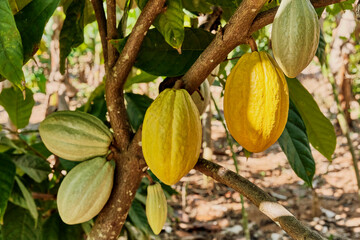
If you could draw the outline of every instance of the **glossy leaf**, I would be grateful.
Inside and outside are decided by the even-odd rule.
[[[300,114],[305,124],[310,143],[316,149],[330,161],[331,161],[331,155],[334,153],[336,145],[336,136],[334,128],[329,119],[326,118],[320,110],[317,104],[311,95],[302,85],[297,79],[293,79],[287,78],[289,88],[290,98],[292,100]]]
[[[148,223],[146,215],[144,206],[137,200],[135,199],[133,202],[131,207],[129,211],[129,217],[130,219],[133,223],[136,226],[142,231],[146,233],[150,233],[152,232]]]
[[[312,181],[315,171],[315,163],[310,148],[305,125],[300,115],[292,101],[290,100],[289,112],[288,119],[286,126],[282,134],[278,140],[279,143],[288,160],[290,165],[296,174],[302,179],[310,186],[312,186]]]
[[[83,238],[82,233],[83,233],[81,225],[68,225],[63,222],[60,217],[58,213],[56,212],[51,215],[44,223],[42,227],[42,235],[41,240],[76,240],[81,239]]]
[[[180,49],[182,44],[184,40],[184,14],[182,6],[182,2],[178,0],[167,0],[166,5],[166,11],[158,15],[153,24],[159,31],[164,37],[166,42],[171,46],[176,49]]]
[[[4,107],[8,114],[11,121],[18,129],[23,128],[28,125],[29,121],[32,111],[32,109],[35,103],[33,98],[33,94],[30,89],[26,88],[25,91],[26,98],[24,99],[23,93],[19,90],[14,88],[7,88],[2,91],[0,95],[0,104]]]
[[[145,72],[142,72],[138,75],[134,76],[126,81],[125,86],[124,84],[124,89],[126,89],[130,87],[132,85],[136,83],[145,83],[154,81],[158,76],[152,75]]]
[[[214,35],[204,30],[192,28],[185,28],[185,37],[182,46],[182,54],[178,54],[176,50],[166,43],[162,35],[155,29],[149,30],[144,40],[134,66],[148,73],[157,76],[179,76],[185,74],[186,72],[192,65],[203,51],[210,43],[214,37]],[[114,40],[110,41],[115,45],[120,53],[124,44],[124,40]]]
[[[60,0],[32,0],[30,3],[14,16],[15,17],[16,25],[20,32],[23,45],[24,64],[36,53],[40,45],[40,43],[44,30],[46,24],[50,18],[53,14]]]
[[[326,43],[324,37],[323,32],[320,28],[320,34],[318,48],[317,47],[316,55],[319,60],[320,64],[323,65],[325,63],[326,59],[326,52],[325,54]]]
[[[3,218],[7,205],[13,186],[15,178],[15,174],[16,168],[14,164],[11,160],[9,156],[4,154],[0,154],[0,194],[0,224],[2,223]]]
[[[13,158],[14,163],[15,162],[16,166],[23,170],[24,172],[34,180],[39,183],[46,179],[51,172],[51,169],[48,162],[38,156],[26,154],[19,157]]]
[[[138,129],[142,123],[144,119],[145,113],[147,109],[153,101],[153,100],[145,95],[141,95],[132,93],[127,93],[126,92],[125,97],[127,104],[127,113],[129,117],[129,120],[134,130]]]
[[[70,53],[73,48],[79,46],[84,40],[84,16],[85,0],[73,0],[73,1],[68,8],[66,12],[66,18],[64,21],[63,26],[60,33],[60,71],[63,75],[65,72],[65,61],[67,57]]]
[[[30,192],[29,191],[19,178],[16,176],[15,178],[16,182],[20,189],[26,202],[27,208],[35,221],[35,226],[37,225],[38,215],[38,214],[35,202]]]
[[[35,224],[34,220],[26,209],[10,204],[4,217],[4,224],[1,229],[4,240],[34,240],[38,239],[38,229],[35,228]]]
[[[7,0],[2,0],[4,1],[0,1],[0,58],[0,75],[7,79],[21,89],[23,89],[22,83],[25,79],[22,69],[23,61],[23,49],[21,37],[16,25],[15,20]]]

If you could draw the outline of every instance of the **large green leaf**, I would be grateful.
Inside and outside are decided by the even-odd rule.
[[[15,162],[16,166],[23,170],[24,172],[34,180],[39,183],[46,179],[51,171],[51,169],[48,162],[38,156],[26,154],[19,157],[13,158],[14,163]]]
[[[182,54],[180,54],[166,42],[161,34],[155,29],[150,29],[145,37],[139,53],[135,63],[136,67],[153,75],[158,76],[169,76],[171,77],[183,75],[192,65],[203,51],[210,43],[214,37],[214,35],[204,30],[192,28],[185,28],[185,37],[182,46]],[[124,45],[124,40],[112,40],[111,42],[115,45],[120,53]]]
[[[65,61],[67,57],[70,53],[72,48],[79,46],[84,40],[84,16],[85,0],[73,0],[73,1],[68,8],[66,12],[66,18],[64,21],[62,29],[60,33],[60,71],[63,75],[65,72]]]
[[[76,240],[83,239],[82,234],[83,233],[81,225],[68,225],[63,222],[57,212],[54,212],[44,223],[42,229],[42,235],[41,240]]]
[[[11,121],[18,129],[23,128],[28,125],[29,121],[32,111],[32,109],[35,103],[33,98],[33,94],[31,90],[27,88],[25,90],[26,98],[24,99],[23,93],[19,90],[15,88],[6,88],[8,89],[3,89],[0,95],[0,104],[4,107],[8,114]]]
[[[17,27],[21,35],[22,42],[23,46],[24,64],[35,54],[39,47],[40,43],[44,30],[46,24],[52,15],[58,5],[60,0],[32,0],[28,5],[15,15],[15,19]]]
[[[15,178],[16,182],[20,189],[22,193],[27,205],[27,209],[28,209],[35,222],[35,226],[37,225],[38,215],[38,214],[35,202],[30,192],[29,191],[19,178],[16,176]]]
[[[134,76],[127,80],[124,86],[124,89],[126,89],[130,87],[132,85],[136,83],[145,83],[154,81],[158,76],[155,76],[148,73],[142,71],[139,75]]]
[[[323,32],[324,31],[320,30],[320,35],[318,47],[316,53],[317,58],[318,58],[321,65],[323,65],[324,64],[326,60],[326,56],[325,51],[326,43],[324,37]]]
[[[139,128],[142,123],[147,109],[153,101],[153,100],[145,95],[141,95],[132,93],[125,93],[125,98],[127,102],[127,113],[129,117],[130,122],[133,128],[136,130]]]
[[[23,89],[22,83],[25,79],[22,69],[23,61],[23,48],[20,34],[16,26],[15,20],[7,0],[2,0],[0,3],[0,61],[0,75],[1,75],[20,88]]]
[[[292,100],[300,114],[305,124],[310,143],[316,149],[330,161],[331,161],[331,155],[334,153],[336,145],[336,136],[334,128],[331,123],[329,119],[326,118],[320,110],[317,104],[311,95],[302,85],[297,79],[293,79],[287,78],[288,86],[289,86],[290,98]]]
[[[27,203],[24,197],[18,184],[14,184],[9,200],[11,203],[21,207],[27,209]]]
[[[9,0],[9,3],[13,14],[15,14],[21,10],[28,4],[33,0]]]
[[[283,151],[286,155],[291,167],[297,175],[302,179],[310,186],[312,186],[312,181],[315,171],[315,163],[310,148],[305,125],[300,115],[292,101],[290,99],[290,104],[288,118],[285,129],[284,130],[278,141]]]
[[[188,10],[188,11],[193,12],[209,13],[212,11],[211,8],[212,5],[205,0],[196,0],[198,1],[190,0],[182,0],[183,9],[184,8]]]
[[[38,229],[35,228],[35,222],[26,209],[10,204],[4,217],[4,224],[1,229],[4,240],[34,240],[38,239],[38,232],[37,234]]]
[[[146,215],[144,206],[136,199],[133,202],[131,207],[129,211],[129,217],[133,224],[143,232],[148,234],[152,232],[148,223]]]
[[[13,186],[15,177],[15,174],[16,168],[14,164],[11,160],[10,157],[4,154],[0,154],[0,223],[4,222],[3,221],[3,218],[7,205]]]

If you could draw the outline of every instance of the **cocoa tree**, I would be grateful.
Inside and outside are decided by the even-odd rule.
[[[49,231],[46,227],[56,223],[75,239],[81,238],[82,228],[66,226],[55,212],[57,207],[46,205],[46,200],[53,202],[63,175],[60,170],[70,170],[75,164],[67,162],[68,166],[58,167],[61,160],[57,157],[53,158],[51,166],[46,161],[51,154],[40,141],[32,145],[24,136],[28,133],[24,129],[28,124],[31,111],[34,104],[32,93],[26,86],[21,68],[33,55],[38,49],[45,25],[59,4],[62,6],[66,15],[60,35],[60,73],[66,74],[66,59],[72,48],[76,47],[84,41],[84,26],[91,21],[91,14],[95,15],[101,40],[105,70],[104,84],[98,89],[99,95],[105,96],[109,123],[102,114],[103,121],[112,129],[113,139],[106,159],[115,161],[115,170],[111,195],[95,219],[91,229],[87,234],[87,239],[117,239],[126,222],[131,207],[144,176],[148,176],[148,168],[143,155],[142,146],[142,127],[131,123],[125,102],[125,87],[129,80],[129,75],[134,66],[153,75],[169,77],[162,83],[167,88],[185,89],[190,94],[194,93],[215,67],[227,59],[228,54],[241,44],[250,44],[252,50],[256,51],[255,39],[257,32],[272,23],[279,7],[277,2],[247,0],[239,1],[202,1],[198,4],[185,0],[181,1],[167,0],[137,0],[141,12],[129,35],[126,35],[127,17],[132,1],[125,1],[121,19],[117,19],[116,0],[106,0],[105,6],[103,0],[76,0],[68,1],[50,0],[14,1],[10,0],[0,2],[0,73],[3,79],[8,79],[15,87],[4,89],[0,95],[0,103],[8,113],[9,117],[15,128],[7,130],[8,135],[2,134],[1,139],[4,149],[1,154],[0,176],[3,193],[0,198],[0,217],[4,224],[0,231],[4,239],[15,239],[19,236],[25,236],[29,239],[45,238],[53,234],[62,235],[60,230]],[[320,111],[315,101],[298,80],[288,78],[287,83],[290,90],[290,106],[288,124],[278,140],[296,174],[311,187],[315,166],[311,153],[309,142],[321,153],[330,160],[335,147],[335,134],[331,124]],[[292,237],[296,239],[324,239],[321,235],[311,230],[260,188],[241,176],[213,162],[199,158],[194,168],[241,193]],[[226,9],[230,9],[229,13],[223,12],[221,18],[227,22],[224,26],[215,28],[216,34],[197,28],[184,28],[184,17],[183,8],[195,13],[210,13],[213,5]],[[339,0],[314,0],[310,2],[320,15],[326,6],[346,1]],[[15,227],[14,222],[20,215],[30,230],[26,232]],[[290,128],[291,121],[302,122],[296,129]],[[297,138],[304,140],[304,146],[299,146],[294,143]],[[13,104],[14,100],[24,108],[14,109]],[[298,152],[304,150],[308,152],[305,158]],[[165,48],[164,57],[157,55]],[[219,25],[213,22],[206,29]],[[191,50],[194,45],[202,51]],[[22,173],[15,173],[16,168],[21,169]],[[216,20],[222,14],[216,12]],[[55,177],[48,179],[49,172]],[[45,182],[46,188],[39,184]],[[155,51],[156,55],[151,55],[151,51]],[[197,47],[195,41],[201,42]],[[156,29],[149,29],[153,25]]]

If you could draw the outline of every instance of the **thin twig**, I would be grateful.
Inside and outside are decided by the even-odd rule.
[[[118,57],[118,52],[115,47],[111,44],[109,40],[113,39],[117,39],[118,33],[117,35],[116,20],[116,1],[114,0],[106,0],[107,6],[107,36],[106,40],[107,40],[108,53],[107,64],[110,70],[112,68],[116,61]]]
[[[103,6],[103,1],[101,0],[91,0],[91,2],[93,6],[95,12],[95,16],[97,20],[99,30],[101,41],[103,51],[104,59],[108,60],[108,50],[106,38],[107,36],[107,26],[105,14]]]

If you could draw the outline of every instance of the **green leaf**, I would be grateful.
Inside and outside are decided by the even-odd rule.
[[[15,14],[21,10],[28,4],[33,0],[9,0],[9,3],[13,14]]]
[[[104,123],[106,120],[106,115],[107,109],[105,97],[105,85],[102,83],[92,92],[87,102],[81,107],[77,109],[91,114],[97,117],[103,121]]]
[[[145,37],[136,61],[134,66],[146,72],[156,76],[166,76],[173,77],[183,75],[192,65],[203,51],[210,43],[214,37],[214,35],[202,29],[190,28],[185,28],[185,37],[182,46],[182,54],[178,54],[176,50],[166,43],[162,35],[155,29],[150,29]],[[110,41],[115,45],[119,52],[121,52],[123,41],[119,42],[120,41]]]
[[[171,46],[176,49],[180,49],[182,44],[184,40],[184,14],[182,6],[182,2],[178,0],[167,0],[166,2],[167,8],[166,6],[166,11],[158,15],[153,24],[159,31],[163,36],[166,42]]]
[[[154,81],[158,76],[155,76],[142,71],[140,74],[133,77],[127,80],[125,84],[124,89],[126,89],[130,87],[132,85],[136,83],[145,83]]]
[[[146,215],[144,206],[137,200],[135,199],[133,202],[131,207],[129,211],[129,217],[133,224],[143,232],[148,234],[152,232],[148,223]]]
[[[290,165],[296,174],[302,179],[310,186],[312,186],[312,182],[315,171],[315,162],[312,155],[306,131],[305,125],[300,115],[292,101],[290,100],[288,119],[286,126],[282,134],[278,140],[279,143],[288,160]]]
[[[6,88],[8,89],[3,89],[0,95],[0,104],[4,107],[8,114],[10,119],[15,126],[19,129],[23,128],[28,125],[29,121],[32,111],[32,109],[35,103],[33,98],[33,94],[31,90],[27,88],[25,90],[26,97],[24,101],[23,93],[19,90],[14,88]]]
[[[46,24],[52,15],[58,5],[60,0],[32,0],[30,3],[14,16],[15,18],[16,24],[21,36],[23,46],[24,64],[36,53],[40,45],[40,43],[44,30]]]
[[[188,11],[193,12],[209,13],[212,11],[211,8],[212,5],[210,4],[205,0],[196,0],[198,1],[190,0],[182,0],[183,9],[184,8],[188,10]]]
[[[13,186],[15,178],[15,176],[16,168],[14,164],[11,160],[9,156],[4,154],[0,154],[0,194],[0,224],[2,224],[3,220],[3,218],[7,205]]]
[[[21,207],[27,209],[27,203],[24,197],[18,184],[14,184],[9,200],[11,203]]]
[[[15,179],[22,193],[25,200],[26,200],[27,208],[29,211],[31,215],[35,221],[35,227],[37,224],[38,214],[36,206],[34,199],[33,199],[31,194],[24,184],[22,183],[20,179],[16,176]]]
[[[129,117],[129,120],[134,130],[138,129],[142,123],[144,119],[145,113],[147,109],[153,101],[153,100],[145,95],[141,95],[132,93],[125,93],[125,98],[127,102],[127,113]]]
[[[13,158],[14,163],[15,162],[16,166],[23,170],[24,172],[34,180],[39,183],[46,179],[51,171],[51,169],[48,162],[38,156],[26,154],[19,157]]]
[[[77,224],[78,225],[68,225],[63,222],[57,212],[54,212],[44,223],[42,229],[42,240],[74,240],[83,239],[82,233],[83,233],[81,225]]]
[[[37,142],[39,143],[32,144],[31,147],[37,151],[39,153],[45,158],[47,158],[51,155],[53,154],[46,148],[46,147],[43,142]]]
[[[63,75],[65,72],[65,61],[67,57],[70,53],[72,48],[79,46],[84,40],[84,16],[85,0],[73,0],[73,1],[68,8],[66,12],[66,18],[64,21],[63,26],[60,33],[60,71]]]
[[[317,58],[318,58],[321,65],[323,65],[324,64],[326,60],[326,56],[325,51],[326,43],[324,37],[323,32],[320,28],[320,35],[318,47],[316,53]]]
[[[311,95],[302,85],[297,79],[293,79],[287,78],[288,86],[289,86],[290,98],[292,100],[300,114],[305,124],[307,130],[307,134],[312,145],[317,150],[331,162],[331,155],[334,153],[336,145],[336,136],[334,128],[331,123],[329,119],[326,118],[320,110],[317,104]]]
[[[20,34],[16,26],[15,20],[7,0],[2,0],[0,3],[0,61],[0,75],[4,76],[8,80],[21,89],[23,89],[22,83],[24,82],[25,78],[22,70],[23,60],[23,48]]]
[[[4,224],[1,229],[2,234],[4,239],[9,240],[34,240],[38,239],[37,233],[38,229],[35,228],[35,223],[28,211],[20,207],[9,204],[9,206],[4,217]]]

